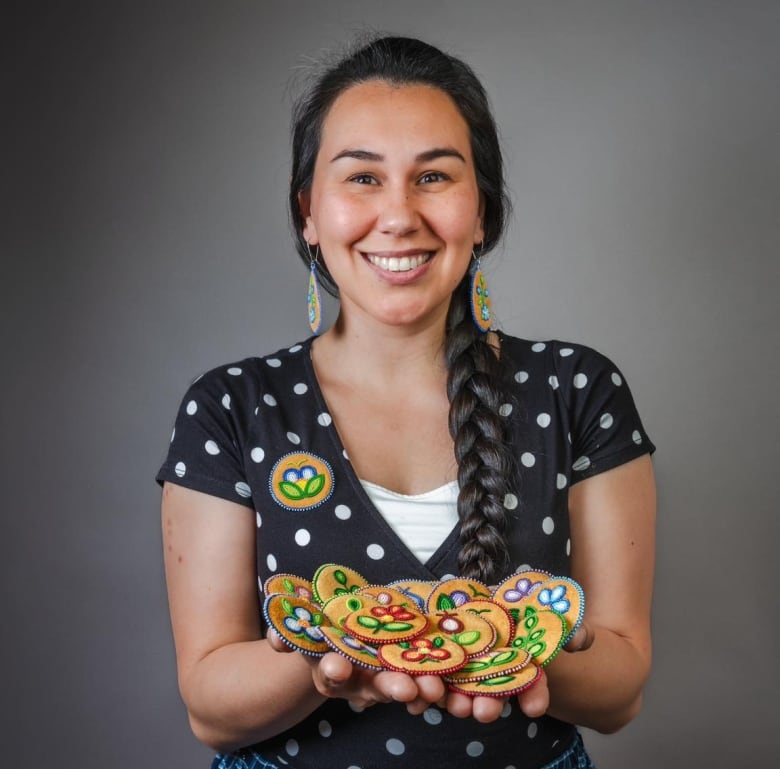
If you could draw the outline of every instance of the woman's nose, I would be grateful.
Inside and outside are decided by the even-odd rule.
[[[413,232],[419,228],[421,220],[415,201],[415,196],[406,188],[394,190],[388,190],[388,194],[384,195],[380,203],[380,209],[378,217],[378,226],[381,231],[398,236],[402,236]]]

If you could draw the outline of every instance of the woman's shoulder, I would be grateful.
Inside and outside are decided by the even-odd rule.
[[[512,365],[524,367],[520,371],[530,368],[549,371],[551,376],[562,371],[566,372],[576,369],[586,369],[590,371],[617,370],[612,360],[600,351],[586,344],[555,339],[532,340],[501,333],[500,337],[502,353]]]
[[[232,390],[248,388],[255,389],[259,386],[268,385],[300,374],[305,364],[305,357],[312,341],[308,339],[290,346],[281,348],[265,355],[251,356],[213,367],[198,375],[190,384],[190,390],[208,391],[217,388]]]

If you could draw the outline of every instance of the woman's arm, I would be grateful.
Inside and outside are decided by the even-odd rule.
[[[651,641],[650,622],[654,565],[656,496],[652,463],[648,454],[628,463],[575,484],[569,492],[572,576],[584,589],[586,600],[586,629],[579,633],[574,645],[580,645],[588,635],[589,648],[575,653],[560,653],[546,670],[550,697],[548,713],[558,718],[603,732],[613,732],[628,723],[640,710],[643,688],[651,666]]]
[[[168,483],[163,488],[162,515],[165,568],[177,661],[179,685],[195,736],[217,750],[228,751],[266,738],[300,721],[323,701],[312,685],[311,670],[300,655],[279,655],[262,638],[255,560],[255,516],[249,508]]]
[[[310,661],[300,654],[279,654],[262,635],[255,560],[255,515],[246,507],[166,482],[163,492],[162,515],[165,568],[177,661],[179,685],[194,734],[207,745],[225,753],[266,739],[300,722],[328,697],[343,697],[365,707],[377,702],[404,701],[415,713],[443,696],[443,687],[438,680],[423,680],[388,671],[375,674],[351,666],[335,654],[324,656],[320,662]]]

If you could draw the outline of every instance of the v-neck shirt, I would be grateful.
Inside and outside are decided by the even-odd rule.
[[[423,564],[372,503],[351,465],[315,376],[309,339],[268,356],[251,358],[213,369],[192,384],[181,402],[167,458],[157,476],[158,483],[167,481],[243,505],[255,513],[258,589],[273,574],[288,573],[310,578],[319,565],[332,562],[352,567],[375,585],[402,579],[439,580],[456,574],[460,527],[457,523]],[[557,341],[535,342],[500,334],[501,352],[507,372],[508,398],[499,411],[507,422],[517,465],[516,477],[504,503],[509,522],[508,542],[513,570],[530,566],[558,574],[569,574],[568,488],[573,484],[655,450],[643,427],[623,375],[608,358],[585,346]],[[269,760],[300,769],[394,766],[400,755],[407,766],[471,766],[477,754],[485,767],[538,767],[558,756],[572,741],[575,728],[547,716],[529,721],[510,700],[503,716],[491,725],[457,719],[433,706],[420,716],[410,716],[403,705],[380,705],[356,713],[345,701],[329,700],[298,725],[254,748]]]

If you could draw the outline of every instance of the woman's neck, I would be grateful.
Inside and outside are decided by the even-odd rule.
[[[439,386],[446,374],[444,352],[446,315],[414,326],[390,326],[370,320],[355,322],[342,313],[331,328],[313,343],[313,355],[316,368],[329,378],[349,377],[355,386],[383,383],[383,389],[392,389],[392,383],[396,382],[407,390],[435,382]]]

